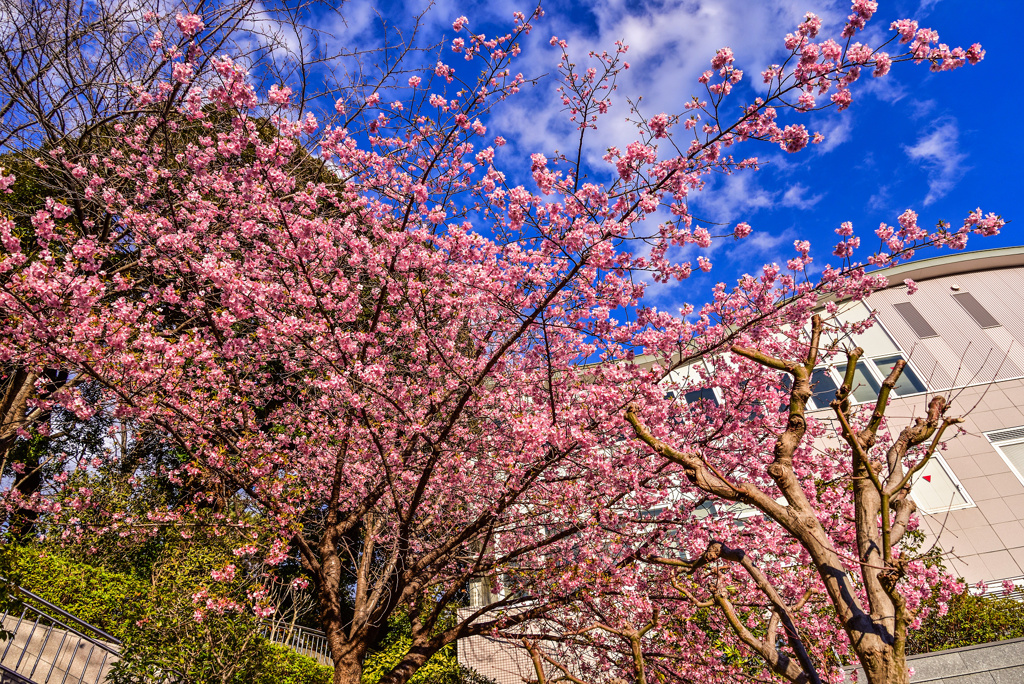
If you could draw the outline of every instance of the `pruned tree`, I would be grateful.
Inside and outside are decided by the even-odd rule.
[[[929,398],[925,413],[888,440],[880,435],[890,395],[906,364],[900,360],[883,383],[872,411],[854,410],[851,400],[858,361],[864,352],[859,347],[847,350],[844,381],[831,403],[843,449],[831,448],[815,463],[814,433],[808,431],[808,404],[813,392],[811,376],[824,359],[822,316],[813,316],[807,353],[796,360],[742,344],[731,346],[732,353],[792,378],[783,428],[771,444],[772,456],[762,472],[757,468],[718,470],[705,452],[678,447],[654,434],[633,407],[626,414],[637,438],[661,456],[680,465],[693,487],[717,500],[735,502],[754,508],[765,517],[754,524],[771,525],[804,550],[798,562],[786,555],[775,558],[714,539],[693,559],[643,555],[644,560],[678,568],[687,575],[716,571],[723,564],[734,564],[746,574],[746,583],[761,594],[769,625],[760,637],[747,628],[732,602],[729,582],[718,579],[703,603],[681,585],[682,594],[702,607],[718,606],[742,642],[761,656],[772,671],[792,682],[818,682],[822,680],[797,628],[798,612],[810,594],[826,595],[831,605],[830,618],[846,632],[850,646],[871,682],[907,682],[906,645],[909,626],[921,617],[922,586],[908,581],[908,575],[924,571],[924,562],[901,545],[917,506],[909,496],[913,475],[925,466],[959,418],[948,416],[949,398],[940,394]],[[784,598],[782,586],[759,563],[807,565],[818,578],[806,578],[802,596]],[[932,591],[949,593],[954,587],[940,583],[925,588],[925,599]],[[843,525],[835,525],[833,506],[841,507]],[[840,495],[816,491],[822,481]],[[769,489],[756,476],[768,476]],[[813,473],[811,486],[802,479]]]

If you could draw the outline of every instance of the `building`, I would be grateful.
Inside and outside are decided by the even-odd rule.
[[[912,492],[926,535],[926,547],[936,542],[945,554],[948,570],[970,583],[998,584],[1009,578],[1024,586],[1024,246],[949,255],[909,263],[883,271],[890,285],[865,301],[842,304],[837,316],[850,323],[874,316],[876,323],[861,335],[853,335],[852,343],[866,350],[856,371],[853,401],[872,402],[898,359],[908,363],[892,395],[886,413],[897,431],[925,412],[925,397],[943,392],[953,401],[948,415],[963,417],[963,435],[945,435],[949,444],[916,476]],[[814,393],[808,411],[827,419],[833,414],[829,404],[842,380],[846,358],[838,355],[829,367],[817,368],[812,377]],[[705,388],[685,393],[685,400],[722,401],[717,389]],[[904,280],[914,280],[918,291],[912,295]],[[682,369],[672,379],[681,381],[688,373]]]
[[[1005,579],[1021,581],[1024,574],[1024,246],[949,255],[906,264],[886,271],[890,286],[867,299],[878,323],[859,344],[866,350],[867,370],[878,382],[897,354],[909,359],[910,377],[900,383],[888,413],[893,416],[920,415],[923,407],[917,392],[947,392],[953,401],[952,414],[964,417],[963,433],[950,441],[947,449],[920,473],[912,490],[929,542],[937,542],[944,552],[949,570],[972,584],[981,581],[998,584]],[[915,280],[920,290],[911,296],[903,280]]]
[[[908,362],[886,412],[897,430],[924,412],[924,397],[944,392],[952,399],[951,415],[964,417],[961,433],[917,475],[911,495],[917,504],[928,547],[935,543],[943,551],[948,569],[972,585],[982,581],[997,589],[1004,579],[1014,581],[1019,591],[1024,585],[1024,246],[949,255],[909,263],[883,271],[890,285],[865,301],[845,304],[838,315],[851,322],[875,316],[876,324],[851,341],[866,350],[857,370],[854,400],[874,401],[881,383],[900,358]],[[526,652],[482,635],[459,643],[459,661],[501,684],[530,680],[533,666]],[[831,412],[829,404],[843,378],[838,367],[822,367],[814,372],[814,411]],[[687,393],[684,399],[720,401],[717,390],[703,389]],[[915,281],[918,291],[911,295],[904,280]]]

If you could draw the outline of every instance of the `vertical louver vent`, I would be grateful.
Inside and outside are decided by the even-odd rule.
[[[985,328],[998,327],[1000,324],[982,305],[971,293],[965,292],[952,294],[952,296],[973,319],[977,322],[980,327]]]
[[[894,307],[919,338],[927,338],[939,336],[918,310],[910,302],[896,303]]]

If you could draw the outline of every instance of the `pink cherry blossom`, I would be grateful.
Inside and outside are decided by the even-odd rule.
[[[176,16],[176,23],[179,30],[187,37],[191,37],[204,29],[205,25],[201,17],[195,14],[188,13],[184,14],[178,13]]]
[[[284,86],[279,86],[275,84],[270,87],[268,94],[268,100],[271,104],[281,106],[288,106],[292,95],[292,91],[290,87]]]

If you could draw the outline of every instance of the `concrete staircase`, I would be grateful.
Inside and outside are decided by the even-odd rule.
[[[103,631],[85,622],[27,590],[19,589],[25,602],[19,610],[0,615],[0,625],[14,636],[0,643],[0,684],[99,684],[105,680],[113,664],[119,659],[120,641]]]
[[[0,643],[0,684],[100,684],[106,681],[112,667],[120,658],[121,641],[111,635],[89,624],[29,591],[18,587],[24,601],[21,607],[13,612],[0,614],[0,625],[14,636]],[[263,633],[270,641],[286,646],[323,664],[331,665],[326,636],[321,632],[292,624],[268,622],[263,625]],[[158,684],[172,684],[175,678],[169,674]]]

